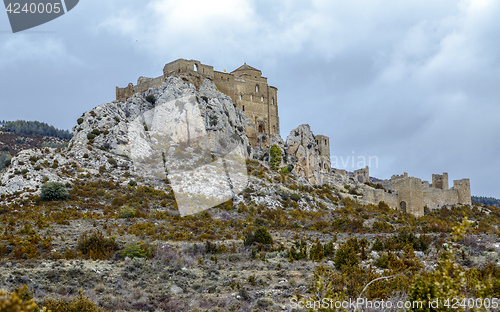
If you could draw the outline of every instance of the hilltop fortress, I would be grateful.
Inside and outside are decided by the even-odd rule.
[[[424,215],[426,209],[430,211],[449,205],[471,205],[470,183],[469,179],[454,180],[452,189],[448,185],[448,173],[432,174],[432,183],[405,174],[392,176],[391,179],[378,182],[378,186],[371,183],[368,167],[349,173],[344,170],[331,168],[329,137],[322,135],[313,135],[308,125],[302,125],[292,131],[286,141],[285,154],[294,160],[294,172],[303,176],[312,184],[327,184],[343,190],[347,184],[356,195],[350,194],[356,199],[373,204],[377,204],[382,201],[392,208],[420,216]],[[212,66],[206,65],[196,60],[179,59],[164,66],[163,75],[156,78],[139,77],[136,85],[130,84],[124,88],[116,87],[116,100],[123,101],[137,93],[142,93],[162,85],[168,77],[175,76],[194,85],[198,89],[206,78],[210,79],[216,86],[218,90],[231,98],[235,106],[245,114],[253,125],[250,129],[244,129],[250,144],[255,148],[260,147],[269,148],[271,144],[279,142],[281,147],[285,147],[280,135],[277,94],[277,87],[270,86],[260,70],[244,64],[230,73],[215,71]]]
[[[242,110],[254,126],[254,128],[245,130],[246,133],[252,146],[256,147],[260,144],[264,146],[268,147],[271,141],[271,136],[280,135],[280,131],[278,111],[277,88],[272,86],[268,85],[267,78],[262,76],[261,71],[246,64],[244,64],[230,73],[225,72],[215,71],[212,66],[206,65],[196,60],[191,60],[179,59],[165,65],[163,69],[163,75],[156,78],[139,77],[135,86],[131,83],[125,88],[116,87],[116,100],[125,100],[137,93],[145,92],[150,88],[160,87],[167,77],[176,76],[187,82],[194,84],[198,89],[206,77],[213,81],[219,91],[231,97],[236,107]]]

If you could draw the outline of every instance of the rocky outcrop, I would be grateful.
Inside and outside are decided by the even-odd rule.
[[[319,149],[309,125],[303,124],[292,130],[286,140],[286,151],[289,164],[290,162],[294,167],[292,172],[303,176],[312,184],[321,184],[321,178],[320,174],[321,168],[321,160],[319,154]]]
[[[125,101],[115,101],[103,104],[82,115],[73,129],[73,137],[67,150],[46,149],[42,150],[27,150],[12,159],[12,165],[1,177],[0,193],[6,194],[29,189],[37,193],[44,180],[70,182],[82,174],[97,178],[105,173],[107,179],[118,180],[127,183],[123,176],[125,171],[161,188],[166,186],[166,177],[174,190],[181,214],[197,207],[202,210],[227,200],[246,187],[246,160],[252,152],[245,130],[251,123],[242,111],[235,108],[231,98],[218,91],[212,81],[206,79],[198,89],[179,78],[170,77],[158,88],[152,88],[141,94],[137,94]]]

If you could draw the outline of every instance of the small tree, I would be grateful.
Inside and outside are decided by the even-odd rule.
[[[280,148],[277,145],[273,144],[270,149],[270,165],[272,170],[276,170],[278,169],[282,159],[282,152]]]
[[[57,182],[48,182],[43,185],[42,185],[40,198],[43,200],[47,201],[60,200],[64,200],[68,198],[69,194],[69,193],[64,184]]]
[[[254,237],[254,241],[258,243],[267,244],[272,244],[273,242],[273,238],[265,227],[261,226],[255,230]]]

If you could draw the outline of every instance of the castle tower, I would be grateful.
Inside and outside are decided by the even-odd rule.
[[[423,193],[422,182],[420,178],[408,177],[406,173],[404,176],[393,176],[391,179],[391,184],[392,188],[398,191],[399,210],[410,213],[418,217],[424,215],[424,208]]]
[[[319,134],[315,136],[314,137],[316,142],[318,146],[319,152],[320,157],[322,162],[321,166],[321,170],[328,173],[331,171],[331,167],[330,148],[329,137]]]
[[[449,188],[448,181],[448,173],[444,172],[442,175],[436,174],[432,174],[432,188],[446,190]]]
[[[458,194],[458,203],[464,205],[470,205],[472,204],[471,200],[470,181],[469,179],[462,179],[460,180],[454,180],[453,183],[453,189],[456,189]]]

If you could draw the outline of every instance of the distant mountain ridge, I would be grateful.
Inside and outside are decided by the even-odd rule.
[[[472,196],[471,199],[473,203],[478,203],[486,205],[495,206],[500,207],[500,199],[497,199],[492,197],[476,196]]]

